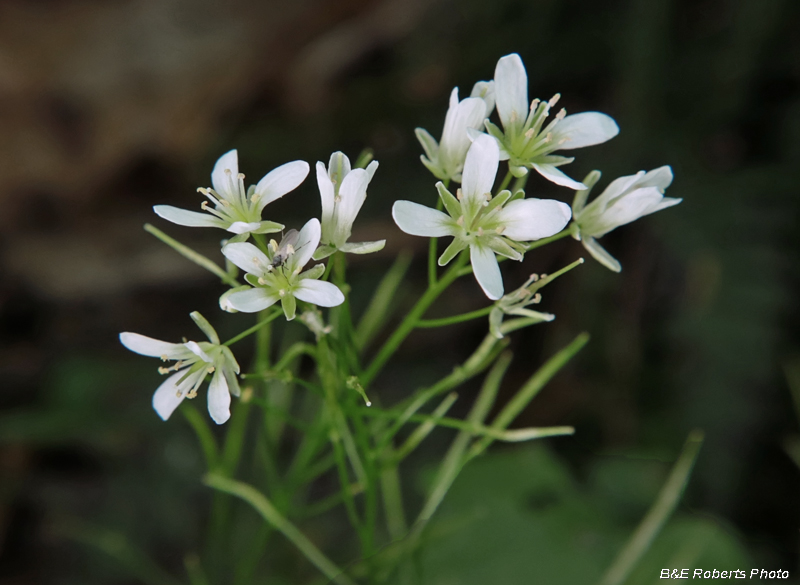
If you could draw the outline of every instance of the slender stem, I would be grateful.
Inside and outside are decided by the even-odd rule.
[[[219,454],[218,446],[216,440],[207,423],[205,417],[202,416],[192,404],[184,404],[181,410],[187,420],[193,428],[201,445],[205,457],[208,470],[213,470],[217,465]]]
[[[553,242],[572,235],[573,231],[571,225],[566,228],[560,232],[554,235],[547,238],[543,238],[530,243],[526,246],[529,251],[543,246]]]
[[[431,287],[435,286],[438,277],[437,274],[437,262],[438,238],[433,237],[429,239],[428,260],[428,286]],[[436,209],[440,212],[443,208],[443,202],[440,196],[437,200]],[[444,187],[448,187],[446,183]]]
[[[330,580],[339,585],[356,585],[353,581],[338,567],[323,554],[299,529],[281,514],[272,504],[265,495],[250,485],[215,474],[208,474],[204,479],[206,485],[239,498],[247,502],[269,523],[286,536],[309,561],[313,564]]]
[[[628,542],[619,554],[600,582],[601,585],[622,585],[638,562],[646,552],[675,509],[686,487],[694,464],[703,441],[703,431],[695,430],[690,433],[679,457],[653,505],[645,516]]]
[[[503,180],[497,190],[497,194],[498,193],[506,189],[513,177],[513,176],[510,170],[508,170]]]
[[[170,237],[160,230],[148,223],[144,225],[144,229],[172,248],[186,258],[212,273],[229,285],[233,287],[240,286],[240,283],[214,262],[185,245]]]
[[[446,326],[459,323],[466,321],[475,319],[489,315],[494,305],[463,314],[437,319],[432,319],[428,320],[422,319],[418,321],[416,327],[421,328],[433,328]]]
[[[468,255],[465,251],[459,257],[435,285],[427,290],[407,315],[398,327],[381,348],[364,373],[359,379],[365,389],[373,380],[388,360],[395,352],[400,345],[415,327],[418,321],[429,307],[450,284],[458,278],[460,270],[467,263]]]
[[[282,312],[283,310],[277,309],[270,315],[248,329],[225,342],[223,345],[229,346],[254,333],[263,327],[264,327],[276,319]]]

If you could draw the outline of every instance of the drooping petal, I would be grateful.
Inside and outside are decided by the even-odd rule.
[[[287,263],[291,266],[292,271],[296,270],[305,266],[312,257],[319,244],[321,235],[321,228],[319,220],[312,218],[300,230],[295,248],[295,252],[289,259]]]
[[[598,144],[608,141],[619,133],[619,128],[614,119],[607,115],[597,112],[586,112],[567,116],[557,124],[553,131],[553,144],[560,144],[559,150],[575,149]]]
[[[587,187],[582,183],[570,178],[556,167],[551,164],[534,163],[531,167],[545,178],[554,183],[575,190],[582,190]]]
[[[261,222],[246,222],[238,221],[233,223],[226,229],[230,232],[236,234],[242,234],[254,232],[261,229]]]
[[[499,267],[496,257],[493,251],[487,247],[483,247],[476,243],[470,244],[470,256],[471,262],[476,279],[488,298],[492,300],[496,300],[502,297],[504,291],[501,273]]]
[[[269,258],[260,250],[256,246],[245,242],[226,244],[222,249],[223,255],[234,264],[241,269],[249,273],[259,276],[265,273],[267,267],[271,264]]]
[[[554,200],[530,199],[523,199],[510,202],[498,212],[498,220],[505,228],[501,234],[515,241],[529,241],[536,240],[554,235],[562,230],[567,224],[571,218],[571,209],[567,204]]]
[[[347,253],[360,254],[367,254],[377,252],[384,248],[386,240],[378,240],[380,241],[347,243],[340,247],[340,250]]]
[[[491,193],[499,164],[499,148],[496,140],[491,136],[483,134],[477,137],[470,147],[466,157],[462,182],[463,197],[472,200],[473,204],[487,200],[483,197],[487,193]]]
[[[585,249],[599,262],[614,272],[621,272],[621,264],[610,254],[592,237],[582,237],[582,243]]]
[[[215,165],[211,176],[213,189],[220,195],[229,200],[234,199],[238,189],[238,154],[236,148],[219,157]]]
[[[503,57],[498,61],[494,75],[496,104],[497,110],[504,128],[508,131],[513,126],[519,126],[523,124],[527,117],[529,106],[527,87],[528,83],[527,75],[521,59],[518,54],[514,53]]]
[[[264,288],[259,287],[244,291],[232,293],[227,300],[229,305],[238,311],[250,313],[257,312],[269,307],[276,303],[281,298],[277,292],[268,291]]]
[[[137,333],[128,332],[124,332],[119,335],[120,342],[129,350],[142,355],[154,357],[165,357],[168,359],[176,360],[185,359],[191,356],[191,352],[182,344],[171,343],[154,339]]]
[[[256,186],[255,192],[259,198],[257,202],[256,208],[260,213],[266,205],[297,188],[305,179],[309,172],[309,166],[307,162],[298,160],[284,164],[271,171],[260,180]]]
[[[230,409],[231,397],[227,381],[225,376],[221,369],[217,368],[213,375],[209,386],[208,395],[208,410],[211,417],[216,424],[224,424],[230,417]]]
[[[618,227],[626,224],[655,211],[662,200],[663,196],[658,188],[651,187],[637,189],[617,198],[603,213],[586,224],[585,232],[598,238]]]
[[[331,283],[323,281],[311,279],[303,279],[293,292],[294,296],[300,300],[324,307],[330,307],[337,306],[343,303],[345,299],[344,295],[338,287]]]
[[[213,227],[227,229],[228,223],[219,218],[207,213],[195,212],[174,207],[167,205],[157,205],[152,208],[156,214],[169,221],[176,224],[189,227]]]
[[[183,400],[186,394],[200,378],[206,374],[204,369],[192,375],[178,387],[178,382],[186,374],[186,370],[181,370],[168,377],[158,388],[153,395],[152,404],[153,408],[165,422]]]
[[[443,212],[413,202],[400,200],[395,202],[392,208],[392,216],[399,228],[406,233],[417,236],[430,237],[440,237],[455,234],[455,220]]]

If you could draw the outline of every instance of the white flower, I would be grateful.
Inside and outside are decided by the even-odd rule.
[[[530,167],[549,180],[557,184],[575,189],[584,189],[583,184],[570,178],[557,168],[575,159],[551,154],[557,150],[569,150],[603,143],[617,135],[619,130],[615,121],[608,115],[596,112],[587,112],[568,116],[563,108],[545,127],[544,122],[560,97],[558,93],[548,102],[541,102],[537,99],[529,104],[527,87],[528,83],[526,71],[519,55],[513,54],[502,57],[498,62],[495,71],[496,106],[504,130],[489,122],[485,122],[487,131],[498,140],[501,150],[501,160],[509,160],[510,169],[515,176],[524,176]]]
[[[425,152],[421,157],[422,163],[439,179],[460,181],[466,155],[471,143],[468,130],[481,128],[485,119],[489,117],[494,108],[494,82],[476,82],[470,98],[458,101],[458,87],[452,90],[440,144],[425,129],[417,128],[415,133]]]
[[[526,248],[521,243],[555,235],[569,222],[571,211],[566,204],[553,200],[511,198],[510,191],[503,191],[493,198],[491,193],[499,163],[499,152],[496,140],[486,135],[481,135],[474,141],[467,154],[464,168],[462,188],[458,190],[458,197],[454,197],[441,182],[436,185],[447,213],[408,201],[396,201],[393,207],[393,218],[401,230],[412,235],[431,237],[453,236],[454,240],[439,258],[439,266],[445,265],[464,249],[469,247],[472,266],[477,281],[490,299],[496,300],[503,296],[503,283],[495,253],[520,261]]]
[[[246,312],[258,312],[280,301],[287,319],[294,319],[296,311],[296,299],[324,307],[337,306],[345,301],[343,293],[333,284],[318,280],[324,272],[324,267],[321,263],[305,272],[301,272],[316,249],[320,239],[321,228],[318,219],[310,219],[299,232],[292,230],[287,233],[279,246],[273,239],[268,246],[268,255],[253,245],[243,242],[226,244],[221,251],[234,264],[247,272],[245,279],[253,288],[229,293],[224,302],[235,310]]]
[[[620,263],[603,248],[596,240],[616,228],[644,216],[680,203],[682,199],[664,197],[664,192],[671,183],[673,178],[670,166],[664,166],[648,172],[641,171],[635,175],[621,177],[610,183],[603,193],[586,206],[586,201],[592,187],[600,177],[599,171],[592,171],[583,182],[589,187],[576,193],[573,204],[574,224],[576,228],[575,235],[594,258],[613,271],[618,272],[622,269]]]
[[[281,231],[284,226],[274,222],[262,220],[262,212],[266,205],[292,191],[302,183],[308,174],[310,165],[303,161],[295,161],[287,163],[275,169],[266,175],[255,185],[246,190],[244,186],[244,175],[238,172],[238,156],[236,150],[231,150],[218,159],[211,176],[213,188],[201,188],[197,190],[204,195],[213,203],[213,208],[204,201],[200,207],[207,213],[194,212],[166,205],[154,205],[154,211],[163,218],[179,225],[194,227],[217,227],[235,234],[244,234],[241,239],[246,239],[250,233],[272,233]]]
[[[385,240],[370,242],[348,243],[354,221],[366,198],[368,185],[378,167],[378,161],[373,161],[364,169],[351,169],[350,159],[340,151],[331,155],[327,171],[323,162],[317,162],[316,169],[318,186],[320,191],[322,206],[321,237],[322,246],[314,253],[314,259],[321,260],[337,250],[359,254],[371,253],[381,250],[385,244]]]
[[[237,378],[240,368],[229,348],[221,344],[215,330],[199,312],[193,312],[190,316],[207,336],[210,342],[197,342],[191,341],[179,344],[157,340],[136,333],[124,332],[120,334],[120,340],[125,347],[132,351],[146,356],[159,357],[164,361],[176,360],[172,366],[158,368],[161,374],[174,373],[165,380],[155,392],[152,402],[154,409],[163,420],[167,420],[184,398],[194,398],[200,386],[208,374],[212,374],[208,394],[208,409],[212,419],[218,424],[226,422],[230,416],[230,394],[240,396],[240,390]]]

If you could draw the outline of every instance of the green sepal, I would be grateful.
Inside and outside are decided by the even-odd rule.
[[[255,275],[250,273],[246,273],[244,277],[244,278],[251,286],[256,287],[260,286],[262,285],[258,282],[259,278],[259,277]]]
[[[504,190],[499,193],[492,199],[488,203],[484,208],[484,213],[485,215],[489,213],[499,206],[503,205],[508,201],[511,196],[511,192],[508,190]]]
[[[523,258],[523,253],[513,247],[514,242],[498,236],[494,236],[484,239],[485,244],[496,253],[500,255],[514,260],[521,261]]]
[[[326,245],[320,245],[317,249],[312,256],[313,259],[318,261],[326,258],[336,252],[336,248],[332,246]]]
[[[463,250],[467,247],[467,243],[459,237],[456,237],[445,250],[439,258],[438,263],[439,266],[444,266],[447,264]]]
[[[296,300],[294,296],[290,294],[285,294],[281,299],[281,304],[285,315],[287,320],[290,321],[294,319],[296,314]]]
[[[461,204],[456,197],[452,195],[442,182],[437,182],[436,185],[437,190],[445,208],[451,217],[457,220],[460,215],[462,215],[462,208]]]
[[[415,128],[415,135],[423,148],[428,159],[432,161],[438,159],[439,145],[433,136],[423,128]]]
[[[299,276],[300,279],[319,279],[324,273],[326,267],[322,264],[318,264],[302,273]]]
[[[446,180],[450,177],[441,168],[430,161],[425,155],[421,155],[420,159],[424,166],[437,178],[441,180]]]
[[[598,170],[594,170],[586,175],[582,182],[586,185],[587,189],[576,191],[572,205],[573,217],[577,215],[584,208],[589,195],[594,185],[597,183],[601,176],[601,172]]]
[[[216,345],[220,345],[220,340],[213,326],[198,312],[195,311],[189,314],[192,319],[208,338],[210,342]]]
[[[262,221],[260,227],[252,231],[252,233],[264,234],[281,232],[285,227],[284,225],[276,222],[268,221]]]

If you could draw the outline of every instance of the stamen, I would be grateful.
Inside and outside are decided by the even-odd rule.
[[[500,235],[505,231],[506,227],[507,226],[500,226],[496,228],[495,231],[498,235]]]
[[[171,368],[161,367],[158,368],[158,373],[162,375],[164,375],[170,372]]]
[[[268,245],[273,252],[274,253],[276,253],[278,248],[278,245],[276,241],[277,240],[271,239]]]
[[[207,372],[209,373],[213,373],[215,370],[215,366],[212,365],[207,368]]]
[[[545,137],[543,141],[544,143],[548,143],[551,142],[552,138],[552,133],[550,132],[548,132]]]
[[[166,354],[165,354],[161,356],[160,359],[165,362],[169,359]]]
[[[253,257],[252,260],[253,263],[259,266],[261,265],[261,260],[257,257]]]
[[[456,223],[463,228],[465,220],[463,215],[458,218]]]
[[[280,297],[284,297],[287,293],[288,292],[284,289],[280,289],[278,292]]]
[[[533,111],[537,108],[540,102],[540,100],[541,99],[537,98],[532,101],[530,106],[530,110]]]
[[[266,285],[266,281],[261,277],[259,277],[257,281],[258,283],[259,284],[263,286]],[[270,270],[271,270],[271,266],[267,269]]]
[[[542,297],[541,293],[536,293],[533,298],[531,302],[531,303],[536,304],[540,303]]]
[[[565,108],[562,108],[557,114],[555,119],[559,121],[562,120],[566,117],[566,113],[567,113]]]
[[[187,393],[186,398],[192,400],[190,399],[194,399],[197,395],[197,389],[193,388]]]
[[[477,232],[479,237],[484,235],[484,231],[482,227],[479,227]]]
[[[548,103],[549,107],[553,107],[557,104],[561,97],[561,93],[556,93],[549,101]]]
[[[463,197],[463,193],[461,188],[458,188],[456,194],[457,200],[461,201]]]
[[[341,196],[337,195],[334,199],[334,203],[340,203],[341,201]]]
[[[510,118],[510,122],[513,123],[515,123],[518,119],[518,115],[516,111],[517,110],[512,110]]]
[[[534,136],[535,132],[534,128],[529,128],[524,134],[524,135],[527,139],[531,139]]]

